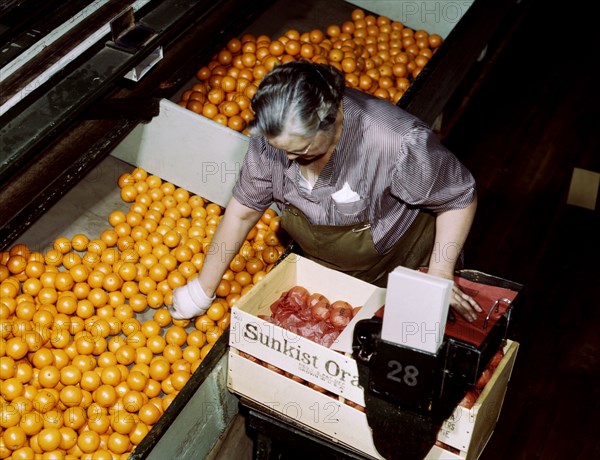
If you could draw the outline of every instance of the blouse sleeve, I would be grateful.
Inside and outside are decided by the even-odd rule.
[[[428,209],[435,212],[439,212],[467,207],[474,199],[475,195],[475,181],[472,175],[452,153],[445,147],[441,143],[435,134],[425,126],[415,126],[405,133],[396,160],[392,183],[392,194],[408,204]]]
[[[240,170],[240,174],[233,190],[233,196],[243,205],[258,211],[265,211],[273,202],[273,186],[272,179],[273,169],[272,165],[273,161],[268,155],[266,141],[260,137],[250,139],[249,147]]]

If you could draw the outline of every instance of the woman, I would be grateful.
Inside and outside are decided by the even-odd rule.
[[[475,181],[467,169],[444,147],[425,124],[391,103],[344,86],[344,78],[335,68],[303,61],[295,61],[275,67],[262,81],[252,101],[255,116],[249,127],[252,138],[231,199],[212,241],[215,251],[207,256],[201,275],[173,292],[173,318],[188,318],[203,313],[211,303],[222,276],[247,235],[266,209],[275,202],[281,212],[281,225],[301,248],[304,256],[327,266],[380,286],[386,286],[388,273],[400,265],[412,268],[427,266],[430,274],[451,279],[473,219],[476,207]],[[477,304],[455,286],[450,306],[471,322],[481,310]]]

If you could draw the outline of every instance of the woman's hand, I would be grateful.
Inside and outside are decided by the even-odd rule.
[[[476,301],[470,296],[466,294],[454,283],[452,287],[452,291],[450,297],[450,307],[462,316],[466,321],[471,322],[477,320],[477,314],[483,311]],[[453,271],[432,269],[430,268],[427,273],[429,274],[454,281],[454,276]]]
[[[474,299],[465,293],[455,284],[454,284],[450,298],[450,307],[456,311],[469,322],[474,322],[477,318],[477,313],[481,313],[482,309]]]
[[[198,276],[183,286],[177,287],[173,292],[173,304],[169,309],[173,319],[190,319],[196,316],[204,314],[215,298],[215,296],[210,297],[206,295],[200,284]]]
[[[177,288],[173,291],[173,304],[169,309],[174,319],[189,319],[195,316],[202,315],[212,303],[215,298],[215,291],[231,261],[238,252],[251,228],[257,223],[263,213],[244,206],[232,197],[227,206],[223,217],[211,241],[211,247],[206,255],[201,274],[184,285]]]

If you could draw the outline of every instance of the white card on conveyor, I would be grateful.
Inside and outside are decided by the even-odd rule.
[[[382,339],[399,345],[429,353],[436,354],[443,340],[453,282],[452,281],[403,267],[398,267],[389,274],[387,288],[383,323],[381,334]]]

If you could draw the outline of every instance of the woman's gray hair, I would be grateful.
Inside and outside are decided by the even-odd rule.
[[[298,60],[277,66],[263,78],[252,100],[253,118],[248,127],[249,131],[253,136],[260,135],[270,138],[277,137],[284,132],[303,137],[312,137],[320,130],[327,130],[333,127],[342,98],[345,85],[344,76],[334,67],[303,60]]]

